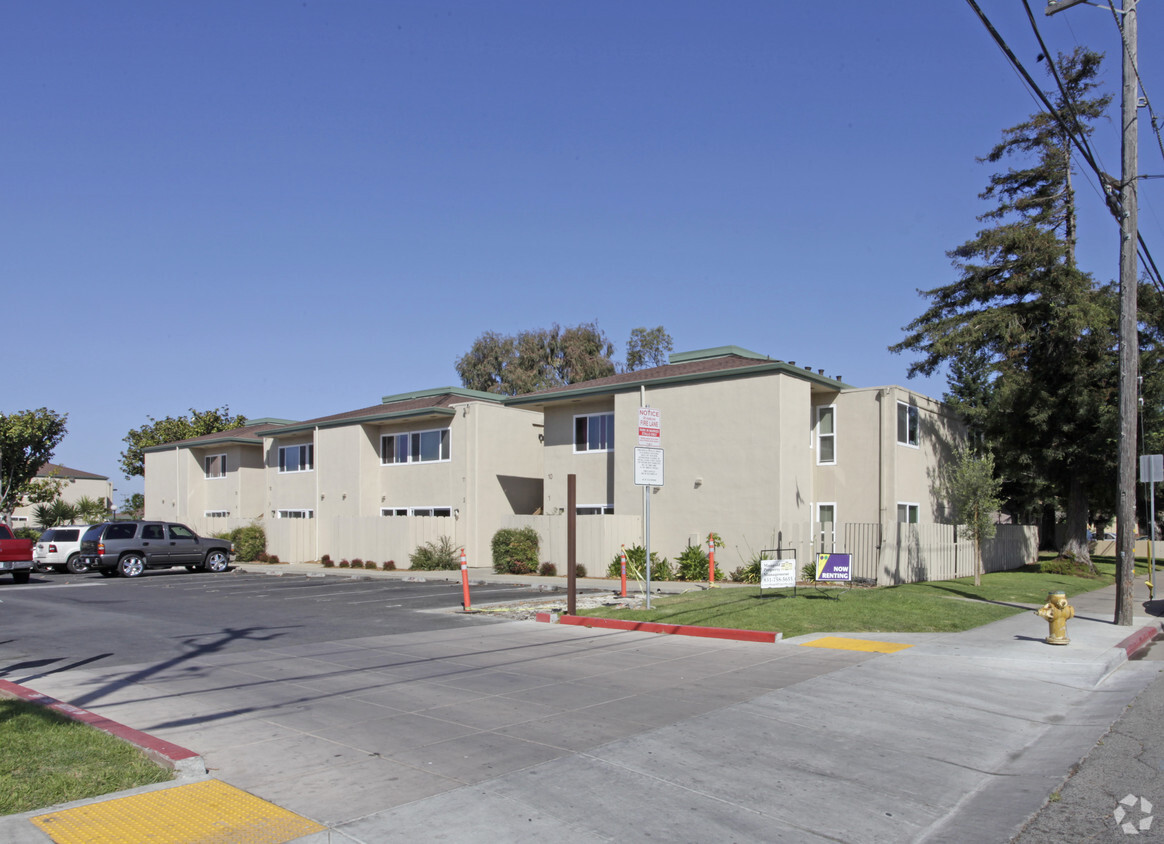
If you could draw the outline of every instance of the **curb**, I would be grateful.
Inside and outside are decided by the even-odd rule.
[[[58,700],[7,680],[0,679],[0,694],[13,697],[51,709],[73,720],[87,724],[125,741],[139,748],[153,761],[172,770],[181,777],[203,776],[208,772],[202,757],[193,751],[126,726],[89,711]]]
[[[678,625],[587,617],[537,613],[534,619],[539,622],[550,622],[592,628],[616,629],[634,631],[764,643],[773,643],[782,638],[782,634],[778,632],[744,630],[725,628]]]
[[[1158,627],[1149,625],[1142,628],[1120,642],[1115,647],[1123,650],[1129,658],[1137,652],[1151,643],[1160,632]]]

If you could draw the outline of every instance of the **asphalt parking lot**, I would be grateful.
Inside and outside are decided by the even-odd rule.
[[[187,659],[198,654],[225,654],[278,645],[299,645],[387,634],[431,631],[497,622],[489,617],[458,614],[462,598],[460,585],[444,581],[411,582],[393,579],[362,579],[356,576],[247,573],[237,569],[218,575],[177,569],[152,571],[134,580],[88,575],[37,574],[27,586],[3,585],[0,595],[4,626],[0,639],[6,657],[0,677],[29,680],[57,671],[84,665],[106,667],[138,662]],[[546,593],[529,587],[498,584],[473,587],[474,604],[544,597]]]

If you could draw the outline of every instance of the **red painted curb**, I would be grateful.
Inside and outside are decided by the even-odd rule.
[[[1156,636],[1160,632],[1158,628],[1151,626],[1147,626],[1142,628],[1135,633],[1121,641],[1116,647],[1124,650],[1130,656],[1150,643]]]
[[[724,628],[677,625],[588,617],[562,615],[558,619],[558,623],[593,628],[603,628],[658,633],[765,643],[774,643],[782,635],[776,632],[743,630]],[[550,614],[540,613],[536,617],[537,621],[551,621]]]
[[[0,679],[0,694],[7,694],[26,701],[44,706],[74,720],[87,724],[128,742],[144,751],[150,758],[171,769],[177,768],[181,762],[200,757],[195,752],[113,721],[89,711],[63,702],[20,685]]]

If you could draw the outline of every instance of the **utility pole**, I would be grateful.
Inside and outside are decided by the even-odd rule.
[[[1137,0],[1122,0],[1122,21],[1121,173],[1117,211],[1120,225],[1119,324],[1119,430],[1117,460],[1117,588],[1114,623],[1129,626],[1133,623],[1134,554],[1136,526],[1136,427],[1138,407],[1138,281],[1137,258],[1138,230],[1138,151]],[[1080,0],[1049,0],[1046,10],[1047,16],[1086,1]]]

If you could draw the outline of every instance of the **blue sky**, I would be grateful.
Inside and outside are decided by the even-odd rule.
[[[120,498],[142,486],[123,478],[117,464],[126,432],[154,418],[224,405],[248,416],[305,419],[375,404],[386,394],[458,384],[454,363],[480,334],[596,321],[622,353],[631,328],[664,325],[680,351],[732,344],[823,370],[860,387],[903,382],[910,359],[886,352],[925,305],[917,292],[955,279],[946,252],[974,235],[990,168],[975,161],[1037,105],[965,2],[639,2],[356,2],[66,2],[6,3],[0,14],[0,73],[5,129],[0,134],[0,269],[9,295],[6,412],[45,405],[70,416],[56,462],[112,477]],[[1106,81],[1119,101],[1119,44],[1111,13],[1083,5],[1048,18],[1032,0],[1038,24],[1052,51],[1083,45],[1107,53]],[[1091,179],[1081,178],[1081,263],[1103,280],[1118,273],[1118,233]],[[1164,111],[1164,55],[1164,8],[1140,5],[1141,74],[1156,111]],[[1039,50],[1019,0],[980,0],[981,6],[1040,82]],[[1141,183],[1141,230],[1160,264],[1164,254],[1164,179]],[[1094,139],[1106,171],[1119,173],[1118,121],[1113,114]],[[1164,158],[1146,126],[1141,133],[1141,173],[1164,173]],[[940,397],[945,379],[910,382],[910,386]]]

